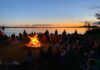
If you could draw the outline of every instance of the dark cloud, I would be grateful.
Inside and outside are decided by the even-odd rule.
[[[100,6],[93,6],[95,7],[91,7],[91,9],[100,9]]]
[[[95,22],[94,24],[100,25],[100,22]]]

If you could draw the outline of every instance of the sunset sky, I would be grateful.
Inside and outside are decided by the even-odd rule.
[[[95,14],[95,13],[100,12],[100,0],[0,0],[0,25],[10,25],[8,26],[17,25],[26,25],[43,24],[62,24],[66,25],[71,24],[69,25],[78,24],[82,24],[82,22],[87,21],[96,21]]]

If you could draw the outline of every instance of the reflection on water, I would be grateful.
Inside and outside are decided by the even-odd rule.
[[[66,32],[71,34],[72,33],[76,30],[79,32],[77,33],[84,34],[86,32],[87,28],[7,28],[6,27],[5,32],[7,35],[10,35],[14,33],[17,35],[20,33],[21,33],[25,30],[28,32],[26,33],[36,32],[40,32],[44,33],[47,29],[50,33],[54,33],[56,29],[57,29],[59,34],[61,34],[65,29],[66,31]]]

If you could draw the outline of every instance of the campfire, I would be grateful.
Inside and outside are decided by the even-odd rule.
[[[36,48],[40,47],[41,45],[41,44],[38,38],[38,35],[37,34],[32,37],[30,36],[27,37],[31,40],[26,44],[27,47]]]

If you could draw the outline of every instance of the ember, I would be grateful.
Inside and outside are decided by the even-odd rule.
[[[38,35],[34,35],[33,37],[29,36],[28,37],[30,40],[30,42],[25,45],[28,47],[35,47],[36,48],[41,46],[41,44],[38,38]]]

